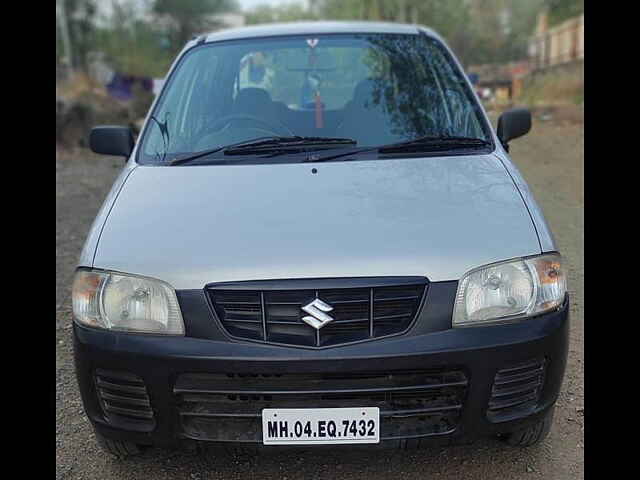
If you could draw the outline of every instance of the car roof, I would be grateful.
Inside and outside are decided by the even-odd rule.
[[[209,42],[248,38],[267,37],[289,35],[308,35],[338,33],[376,33],[399,34],[417,34],[421,31],[433,37],[439,38],[435,32],[423,26],[408,24],[384,22],[354,21],[318,21],[314,22],[273,23],[228,29],[206,34],[204,41]]]

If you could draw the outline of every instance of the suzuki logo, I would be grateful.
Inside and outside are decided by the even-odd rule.
[[[318,298],[317,299],[301,308],[304,312],[311,314],[302,318],[303,321],[317,330],[318,330],[335,319],[326,313],[332,311],[334,308]]]

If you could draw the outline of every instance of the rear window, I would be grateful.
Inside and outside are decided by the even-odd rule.
[[[310,57],[306,49],[294,48],[285,48],[269,53],[261,51],[252,52],[243,57],[238,80],[238,90],[249,87],[264,88],[270,95],[272,100],[283,102],[288,108],[295,109],[314,108],[314,95],[322,85],[321,96],[325,109],[335,110],[344,108],[353,97],[355,86],[361,81],[373,76],[370,65],[365,62],[366,50],[358,47],[330,47],[317,50],[320,54]]]

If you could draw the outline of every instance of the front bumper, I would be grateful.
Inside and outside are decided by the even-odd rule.
[[[86,413],[96,429],[106,437],[165,447],[175,446],[185,440],[194,440],[260,443],[262,436],[258,416],[249,425],[246,420],[235,422],[238,416],[207,418],[207,428],[188,426],[184,414],[184,392],[179,390],[191,380],[200,378],[208,387],[194,386],[194,395],[211,392],[211,383],[221,378],[258,377],[263,390],[269,390],[269,378],[278,378],[278,385],[286,384],[286,378],[333,377],[338,373],[364,377],[369,373],[382,372],[389,378],[408,378],[407,372],[457,372],[464,377],[464,387],[457,397],[461,403],[449,427],[435,426],[435,430],[411,428],[412,417],[404,417],[401,428],[384,431],[395,419],[381,416],[382,440],[399,440],[418,437],[437,442],[455,443],[471,441],[479,437],[510,432],[540,419],[555,404],[564,374],[568,344],[569,318],[569,302],[568,298],[560,310],[518,323],[481,327],[450,329],[419,335],[405,336],[321,350],[309,350],[244,342],[214,341],[210,339],[117,333],[86,328],[74,324],[74,339],[76,371]],[[98,394],[95,372],[123,372],[125,386],[144,385],[150,406],[151,421],[116,421],[128,417],[105,414],[104,405]],[[495,380],[515,373],[515,384],[506,386],[512,391],[521,390],[528,380],[518,381],[521,365],[535,365],[544,365],[535,398],[527,403],[527,409],[508,409],[497,415],[491,409],[496,401]],[[278,397],[247,395],[239,412],[246,412],[254,405],[279,407]],[[303,401],[306,408],[340,406],[340,400],[327,401],[315,396]],[[356,400],[357,406],[375,406],[372,400]],[[196,411],[206,411],[208,398],[196,406]],[[440,411],[434,424],[444,421]]]

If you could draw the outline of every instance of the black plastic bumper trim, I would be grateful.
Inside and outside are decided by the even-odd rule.
[[[179,415],[176,410],[174,388],[178,376],[187,373],[289,374],[342,372],[399,371],[455,366],[463,368],[469,382],[458,428],[453,432],[440,436],[450,441],[466,441],[480,436],[507,432],[535,421],[556,401],[563,378],[568,348],[569,312],[568,298],[561,309],[519,323],[460,329],[447,329],[419,335],[408,335],[372,342],[321,350],[310,350],[195,338],[129,334],[85,328],[74,324],[74,349],[78,382],[87,415],[97,429],[110,438],[125,439],[160,446],[174,445],[181,440]],[[156,426],[152,432],[137,432],[105,424],[98,401],[93,377],[95,369],[130,371],[143,380],[155,412]],[[525,417],[493,423],[486,416],[496,374],[502,369],[528,361],[533,358],[546,358],[546,368],[543,387],[536,408]]]

